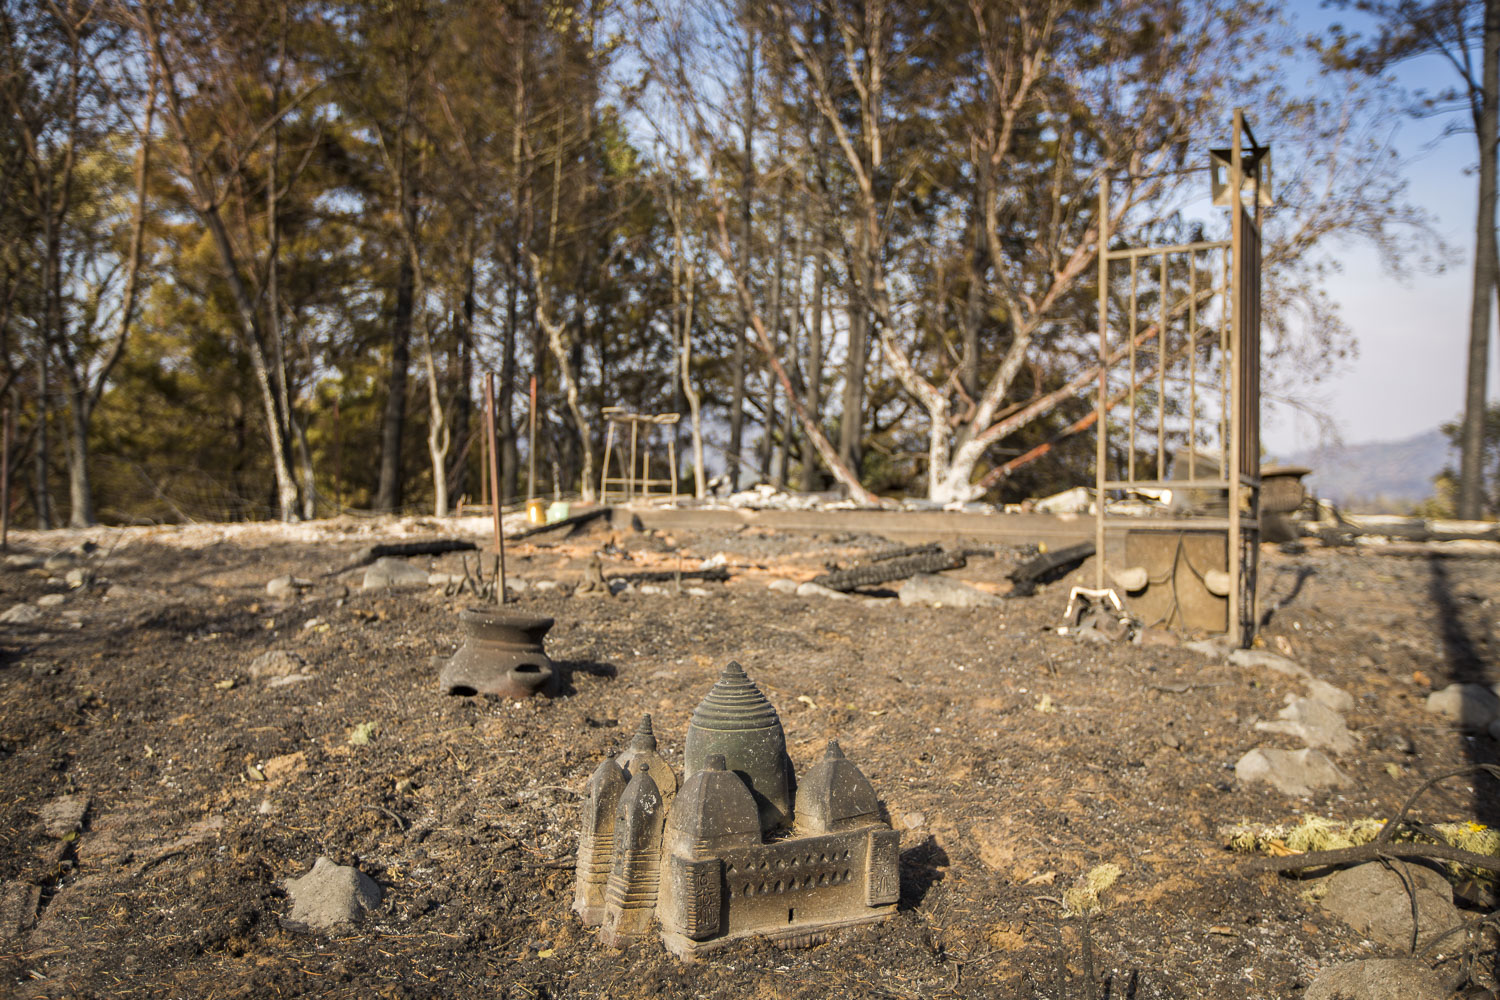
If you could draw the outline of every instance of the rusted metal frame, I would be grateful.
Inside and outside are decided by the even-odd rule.
[[[1137,488],[1158,489],[1225,489],[1228,484],[1221,479],[1183,480],[1155,479],[1153,480],[1107,481],[1103,484],[1106,489],[1133,489]]]
[[[1167,429],[1166,394],[1166,371],[1169,354],[1169,332],[1167,302],[1168,295],[1167,272],[1167,250],[1161,253],[1159,281],[1159,328],[1156,348],[1158,356],[1158,396],[1157,461],[1156,470],[1158,479],[1164,478],[1166,457],[1165,448]]]
[[[1230,355],[1229,335],[1235,306],[1230,293],[1230,261],[1232,250],[1227,248],[1220,257],[1220,277],[1219,284],[1222,305],[1218,325],[1220,354],[1218,367],[1219,387],[1219,412],[1218,421],[1219,467],[1226,477],[1230,475],[1228,457],[1229,423],[1230,405],[1229,366],[1224,362]]]
[[[1197,320],[1196,295],[1197,273],[1197,251],[1189,251],[1188,255],[1189,267],[1189,314],[1188,318],[1189,366],[1189,392],[1190,400],[1188,420],[1188,480],[1196,479],[1196,465],[1197,361],[1199,330]]]
[[[498,574],[496,602],[502,604],[506,601],[506,569],[501,509],[502,503],[499,452],[497,438],[495,403],[495,374],[487,371],[485,378],[485,396],[490,485],[492,499],[493,526],[497,556]]]
[[[1231,233],[1235,257],[1230,300],[1232,304],[1231,328],[1234,350],[1230,358],[1230,379],[1234,392],[1230,414],[1229,461],[1225,468],[1231,470],[1228,497],[1229,532],[1226,541],[1226,561],[1230,575],[1227,628],[1240,630],[1242,594],[1240,590],[1242,570],[1242,552],[1240,504],[1242,486],[1240,482],[1243,387],[1241,376],[1244,360],[1241,355],[1243,322],[1242,276],[1244,271],[1244,242],[1242,149],[1244,116],[1242,108],[1234,110],[1231,158],[1228,174],[1231,210]]]
[[[638,422],[631,421],[630,459],[627,474],[626,488],[628,500],[634,500],[636,487],[635,478],[635,465],[637,456]]]
[[[1109,235],[1109,203],[1110,183],[1107,175],[1101,178],[1099,191],[1098,310],[1100,361],[1098,394],[1096,402],[1096,417],[1095,570],[1096,588],[1103,589],[1105,581],[1105,491],[1107,452],[1108,366],[1108,282],[1110,255],[1108,251]]]
[[[8,549],[8,536],[10,516],[10,460],[13,429],[11,402],[7,399],[3,408],[3,428],[0,428],[0,549]]]
[[[1156,255],[1160,253],[1175,253],[1206,250],[1230,246],[1228,240],[1213,240],[1163,246],[1126,248],[1109,251],[1105,254],[1110,261]]]
[[[1128,352],[1129,381],[1127,475],[1128,480],[1135,480],[1135,459],[1138,417],[1136,398],[1137,381],[1136,360],[1136,337],[1138,321],[1138,269],[1132,260],[1130,279],[1130,306]]]
[[[601,464],[600,479],[600,504],[608,504],[608,485],[610,481],[608,474],[609,460],[612,452],[616,425],[614,421],[606,420],[606,439],[603,460]]]

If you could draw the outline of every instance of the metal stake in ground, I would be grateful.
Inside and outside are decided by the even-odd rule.
[[[533,374],[530,379],[529,411],[528,454],[528,490],[527,495],[528,505],[535,497],[536,462],[535,464],[536,446],[537,396],[537,377]]]
[[[506,596],[505,582],[506,576],[502,523],[500,467],[496,436],[495,394],[494,388],[495,374],[488,371],[485,376],[485,396],[487,420],[487,438],[489,457],[489,474],[498,569],[498,578],[496,582],[496,603],[505,604]]]
[[[0,549],[8,549],[8,537],[10,506],[10,456],[12,433],[11,408],[9,400],[3,406],[3,429],[0,429]]]

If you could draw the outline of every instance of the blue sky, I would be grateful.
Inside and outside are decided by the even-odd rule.
[[[1446,120],[1402,120],[1394,141],[1406,161],[1411,201],[1427,210],[1456,253],[1444,271],[1397,280],[1385,270],[1373,249],[1355,245],[1344,250],[1343,271],[1327,284],[1359,342],[1359,360],[1320,388],[1321,408],[1331,415],[1344,442],[1397,440],[1419,434],[1455,417],[1462,411],[1468,335],[1477,179],[1470,171],[1478,158],[1473,135],[1463,133],[1434,144]],[[1281,455],[1318,445],[1320,432],[1315,420],[1280,407],[1263,414],[1265,446],[1274,454]],[[1402,64],[1395,73],[1404,86],[1434,89],[1452,83],[1453,72],[1433,58]],[[1361,24],[1353,15],[1328,13],[1310,2],[1296,12],[1301,30],[1312,33],[1338,19],[1353,29]],[[1491,329],[1490,398],[1500,395],[1500,366]]]

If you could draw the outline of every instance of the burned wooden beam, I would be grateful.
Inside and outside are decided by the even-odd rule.
[[[934,573],[965,567],[966,559],[963,553],[938,550],[915,555],[885,559],[827,573],[814,578],[813,583],[840,592],[901,580],[920,574]]]
[[[1062,578],[1095,553],[1095,542],[1088,541],[1043,554],[1017,568],[1006,576],[1015,584],[1009,596],[1019,597],[1034,595],[1037,586],[1055,581]]]

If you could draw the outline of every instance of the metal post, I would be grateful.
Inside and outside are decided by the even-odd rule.
[[[488,371],[485,376],[485,392],[489,474],[491,490],[494,532],[499,571],[497,584],[496,603],[503,604],[506,599],[506,572],[502,522],[500,467],[496,437],[495,391],[495,374]]]
[[[1241,300],[1244,244],[1242,190],[1243,182],[1242,161],[1243,108],[1234,110],[1231,158],[1228,174],[1232,220],[1232,250],[1234,257],[1231,279],[1231,340],[1232,344],[1230,381],[1231,391],[1229,460],[1227,469],[1229,520],[1226,554],[1230,580],[1227,631],[1235,636],[1237,645],[1243,646],[1247,638],[1240,626],[1241,582],[1241,536],[1240,498],[1241,436],[1243,399],[1241,372],[1244,360],[1241,356],[1241,332],[1244,319]]]
[[[8,550],[8,535],[10,511],[10,454],[12,442],[12,414],[10,401],[6,400],[3,409],[3,429],[0,429],[0,549]]]
[[[1105,586],[1105,491],[1107,452],[1107,407],[1108,309],[1109,179],[1107,174],[1100,180],[1099,197],[1098,294],[1100,361],[1098,396],[1096,403],[1096,476],[1095,572],[1096,588],[1101,589]]]
[[[342,448],[340,400],[337,395],[334,400],[334,475],[335,505],[338,511],[342,514]]]
[[[530,378],[530,402],[528,448],[528,505],[535,497],[536,459],[537,435],[537,380],[534,373]]]
[[[1197,376],[1196,368],[1198,331],[1196,304],[1197,274],[1196,253],[1191,251],[1188,255],[1189,265],[1189,305],[1188,328],[1190,353],[1189,358],[1189,388],[1190,402],[1189,415],[1188,480],[1196,480],[1196,444]]]
[[[1161,253],[1159,287],[1159,325],[1157,343],[1158,365],[1158,414],[1156,480],[1166,480],[1166,458],[1165,447],[1167,428],[1165,381],[1169,345],[1168,336],[1168,307],[1167,252]]]
[[[631,501],[635,500],[635,492],[636,488],[635,475],[637,453],[638,423],[634,419],[630,423],[631,433],[629,466],[627,474],[627,500]]]

